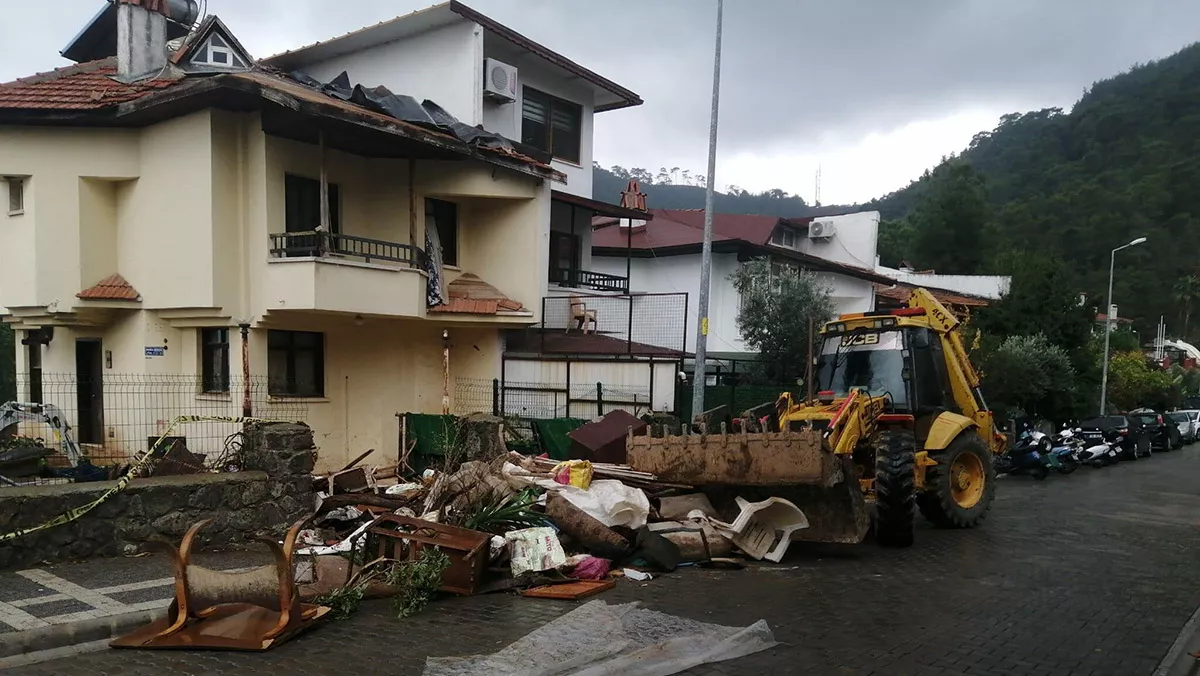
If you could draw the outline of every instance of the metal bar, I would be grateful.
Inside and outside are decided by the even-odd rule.
[[[603,387],[601,382],[596,382],[597,400],[597,411],[598,417],[604,417],[603,394]]]
[[[442,414],[448,416],[450,407],[450,397],[449,393],[450,381],[450,347],[448,330],[444,329],[442,333],[443,351],[443,384],[442,407]]]
[[[249,330],[250,326],[247,322],[239,325],[241,341],[242,357],[243,392],[242,413],[243,417],[252,417],[253,413],[252,409],[251,390],[249,351]]]
[[[493,401],[492,412],[492,416],[500,416],[500,403],[499,399],[500,389],[500,381],[498,378],[494,378],[492,382],[492,397]]]
[[[564,417],[570,418],[571,390],[571,360],[568,358],[565,365],[566,371],[566,408]]]
[[[723,0],[717,0],[716,42],[714,56],[714,68],[710,123],[708,169],[705,203],[705,215],[703,237],[700,286],[698,296],[699,306],[696,345],[697,370],[704,374],[704,365],[706,360],[708,324],[709,299],[711,276],[714,195],[719,105],[723,4]],[[693,417],[704,410],[705,384],[704,380],[698,379],[693,384]]]
[[[626,341],[627,355],[632,355],[632,342],[633,309],[634,299],[629,297],[627,300],[628,309],[627,326],[627,336]]]

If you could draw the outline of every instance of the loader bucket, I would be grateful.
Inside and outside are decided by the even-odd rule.
[[[627,444],[628,464],[637,470],[654,474],[662,481],[697,486],[713,496],[743,497],[752,502],[774,496],[789,500],[802,510],[809,522],[809,528],[794,532],[792,540],[857,544],[865,538],[869,523],[869,513],[856,477],[850,467],[850,460],[831,453],[819,430],[802,430],[773,433],[746,433],[652,437],[630,436]]]

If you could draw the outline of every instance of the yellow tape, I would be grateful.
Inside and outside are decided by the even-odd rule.
[[[79,518],[116,494],[124,490],[132,480],[144,472],[148,472],[161,458],[157,457],[156,452],[161,444],[168,438],[179,424],[187,422],[197,422],[206,421],[236,423],[256,423],[279,422],[265,419],[242,417],[197,416],[188,415],[174,417],[167,429],[154,443],[150,451],[140,460],[111,488],[94,501],[68,511],[40,525],[0,535],[0,542],[12,540],[43,530],[68,523]]]

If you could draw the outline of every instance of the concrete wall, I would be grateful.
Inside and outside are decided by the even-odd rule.
[[[50,561],[120,556],[128,546],[138,550],[158,536],[177,543],[185,531],[200,519],[213,519],[214,523],[201,532],[197,541],[200,546],[244,541],[259,533],[280,536],[290,524],[313,509],[311,430],[297,425],[270,425],[250,433],[244,454],[244,472],[135,479],[124,489],[74,521],[0,543],[0,568],[24,567]],[[0,534],[37,526],[72,509],[88,504],[115,485],[115,481],[49,486],[6,488],[0,492]]]
[[[331,80],[343,71],[348,72],[352,84],[362,84],[367,87],[383,85],[396,94],[408,95],[419,101],[429,98],[467,125],[483,124],[481,77],[483,59],[481,29],[474,23],[462,22],[445,26],[366,50],[351,53],[302,66],[302,70],[323,81]]]
[[[836,229],[836,235],[828,240],[819,240],[809,239],[805,232],[801,232],[796,250],[829,260],[869,270],[874,270],[876,260],[878,240],[879,212],[871,211],[835,216],[820,217],[816,220],[834,222]]]

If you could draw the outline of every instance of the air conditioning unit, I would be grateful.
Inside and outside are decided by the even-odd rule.
[[[836,222],[825,220],[827,221],[814,220],[809,224],[808,231],[808,238],[816,240],[827,240],[833,238],[836,233]]]
[[[516,100],[518,88],[518,73],[516,67],[488,57],[485,61],[485,77],[484,96],[502,102],[512,102]]]

